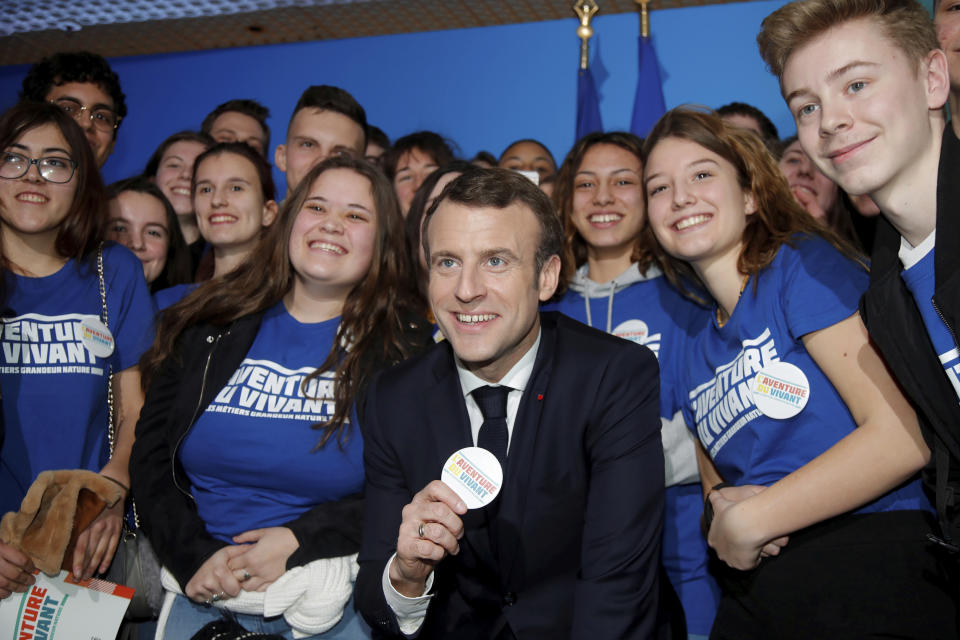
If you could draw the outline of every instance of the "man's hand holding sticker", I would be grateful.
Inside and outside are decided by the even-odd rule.
[[[467,512],[467,507],[463,500],[449,487],[439,480],[434,480],[414,496],[411,502],[403,508],[401,525],[399,531],[396,556],[389,569],[389,577],[395,589],[401,594],[408,597],[417,597],[423,595],[426,582],[435,565],[448,555],[456,555],[459,551],[459,540],[463,535],[463,524],[459,516]]]

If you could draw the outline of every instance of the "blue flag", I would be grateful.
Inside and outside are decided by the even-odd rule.
[[[651,38],[639,36],[639,60],[638,79],[630,131],[639,137],[645,137],[656,122],[666,111],[663,95],[657,56]]]
[[[578,140],[589,133],[603,131],[599,105],[599,100],[591,70],[587,68],[578,70],[576,139]]]

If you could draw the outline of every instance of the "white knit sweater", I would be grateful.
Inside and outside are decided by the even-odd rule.
[[[327,631],[339,622],[352,593],[358,570],[357,554],[346,556],[317,560],[306,565],[288,570],[262,592],[254,591],[242,591],[236,596],[212,604],[219,608],[225,608],[233,612],[271,617],[282,614],[292,629],[295,638],[307,637]],[[161,575],[163,587],[167,592],[158,622],[156,640],[162,640],[167,619],[175,597],[183,594],[177,581],[167,569],[163,567]]]

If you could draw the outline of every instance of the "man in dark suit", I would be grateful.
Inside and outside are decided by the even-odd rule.
[[[556,292],[563,230],[548,198],[526,178],[509,171],[476,169],[452,181],[428,212],[422,233],[429,266],[429,300],[446,341],[379,377],[370,391],[363,424],[367,481],[364,541],[355,593],[356,604],[375,631],[431,638],[587,638],[647,638],[653,636],[658,600],[658,569],[663,507],[663,457],[660,433],[658,368],[655,357],[644,347],[612,337],[557,314],[539,312],[538,306]],[[502,488],[492,504],[470,511],[454,491],[438,480],[443,464],[453,452],[477,443],[500,458],[504,473]]]

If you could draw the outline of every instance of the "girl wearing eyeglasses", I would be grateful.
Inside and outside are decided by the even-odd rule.
[[[39,472],[52,469],[86,469],[98,472],[125,487],[129,486],[128,464],[136,419],[143,401],[137,362],[152,340],[153,307],[138,259],[124,247],[112,244],[98,248],[106,218],[107,197],[90,147],[75,121],[54,104],[23,103],[0,116],[0,290],[3,311],[0,353],[0,388],[5,432],[0,450],[0,514],[16,509]],[[122,502],[105,511],[80,535],[72,561],[73,574],[82,578],[108,569],[121,532]],[[33,581],[30,561],[20,552],[0,543],[0,598],[25,591]],[[84,327],[96,329],[104,314],[98,263],[102,263],[102,278],[110,338],[99,345],[84,340]],[[109,456],[108,419],[108,378],[112,375],[115,433],[113,457]]]

